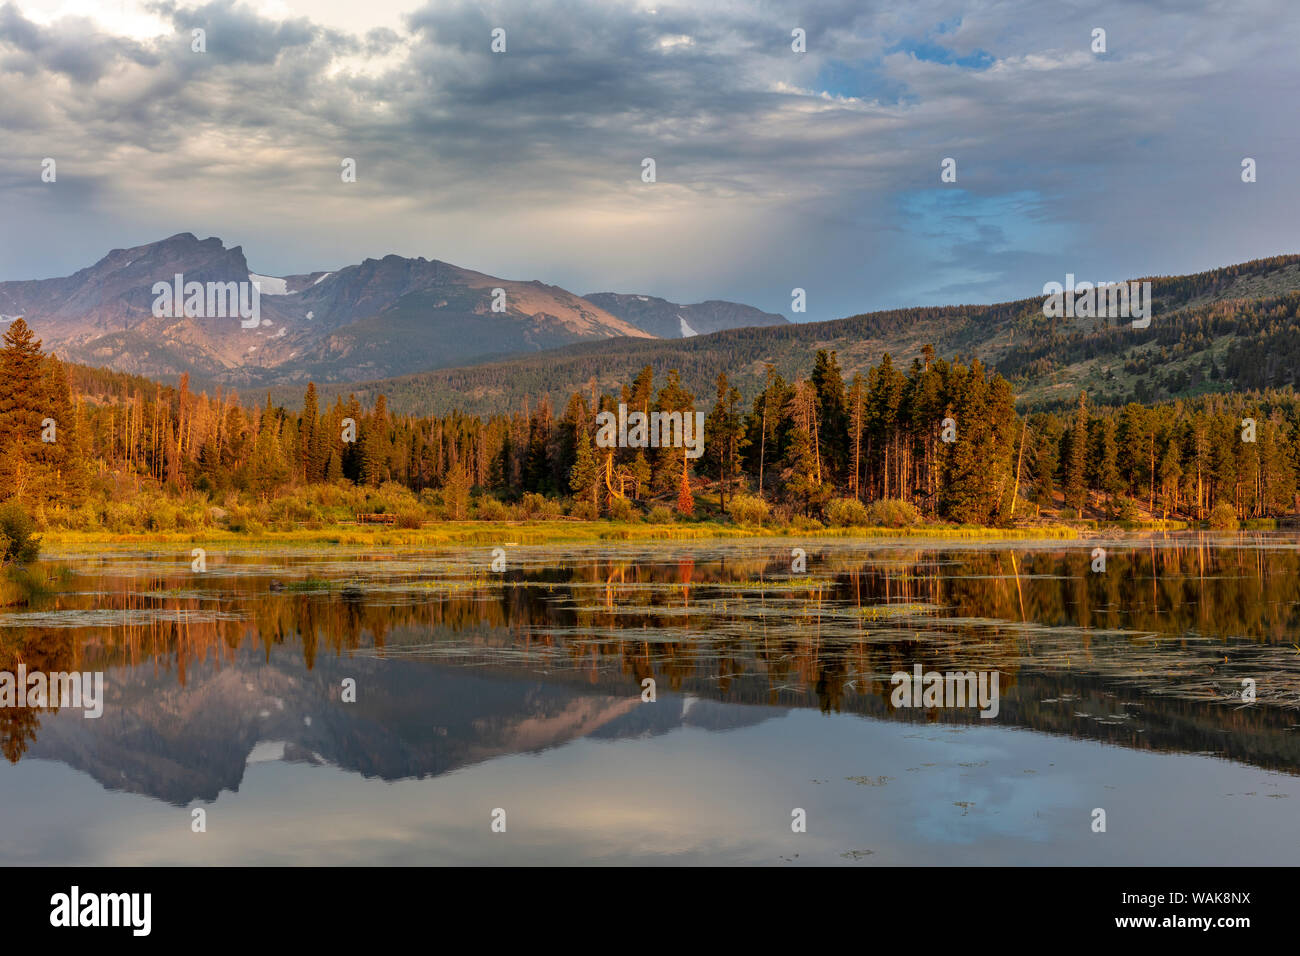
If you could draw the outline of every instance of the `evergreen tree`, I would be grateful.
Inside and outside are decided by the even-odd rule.
[[[387,454],[389,441],[387,409],[385,395],[378,396],[373,414],[366,420],[364,434],[357,437],[362,445],[361,476],[363,481],[372,487],[377,486],[388,478]]]
[[[463,460],[458,459],[447,471],[442,490],[443,504],[449,518],[459,521],[467,519],[473,482],[468,466]]]
[[[1086,393],[1080,392],[1076,414],[1069,435],[1069,453],[1064,485],[1066,501],[1082,517],[1087,499],[1087,487],[1088,429],[1089,417],[1086,405]]]
[[[41,453],[42,421],[50,416],[50,399],[42,366],[41,344],[21,317],[12,321],[3,336],[3,346],[0,350],[0,485],[6,494],[12,493],[21,498],[28,497],[39,488],[41,476],[35,472]]]
[[[594,504],[598,504],[598,491],[601,479],[601,469],[594,453],[591,438],[585,428],[578,431],[575,463],[571,472],[569,486],[575,495],[588,499]]]
[[[823,456],[823,464],[828,477],[843,475],[848,459],[848,414],[844,383],[836,352],[819,349],[816,354],[810,380],[815,390],[819,426],[818,433]]]
[[[343,417],[340,421],[339,439],[341,443],[341,465],[344,476],[350,481],[355,483],[362,480],[363,445],[364,435],[362,434],[364,422],[361,406],[355,395],[349,395],[349,400]],[[344,441],[345,422],[351,421],[355,432],[351,441]]]
[[[344,480],[340,454],[334,449],[327,450],[327,460],[324,475],[324,480],[329,483],[336,483]]]
[[[1060,424],[1053,416],[1038,414],[1030,418],[1030,432],[1032,443],[1032,452],[1030,456],[1031,472],[1036,489],[1034,500],[1041,507],[1053,507],[1062,436]]]
[[[728,488],[736,473],[739,455],[746,440],[744,424],[740,413],[741,393],[730,385],[725,373],[719,373],[716,383],[716,395],[713,408],[705,422],[703,457],[703,465],[718,474],[721,512],[725,513]]]
[[[680,487],[681,475],[685,460],[678,447],[665,447],[650,450],[649,458],[652,469],[652,486],[656,494],[668,494]],[[683,418],[694,411],[694,396],[682,386],[679,371],[669,370],[665,385],[660,389],[654,404],[654,410],[664,413],[680,412]]]
[[[1003,506],[1003,496],[1009,493],[1011,481],[1009,453],[1011,439],[999,433],[999,424],[1007,417],[998,405],[1002,398],[994,395],[981,364],[975,361],[969,369],[957,367],[953,380],[953,417],[957,431],[956,441],[949,442],[943,470],[943,491],[940,501],[940,511],[947,517],[963,523],[988,524]]]
[[[1094,448],[1090,458],[1092,466],[1092,486],[1107,497],[1108,503],[1113,504],[1114,497],[1123,490],[1124,484],[1119,474],[1118,459],[1117,427],[1113,418],[1109,417],[1093,421],[1091,427]]]
[[[299,427],[300,454],[299,471],[304,481],[311,483],[323,480],[325,472],[325,459],[327,446],[319,417],[318,396],[314,382],[309,382],[304,399],[304,405]]]

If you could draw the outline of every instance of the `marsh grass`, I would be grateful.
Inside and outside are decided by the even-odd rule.
[[[975,526],[930,525],[901,528],[873,527],[814,528],[786,526],[748,527],[712,521],[656,523],[637,521],[538,521],[478,521],[444,522],[415,529],[376,525],[351,525],[281,531],[262,528],[234,531],[214,528],[177,531],[147,531],[124,532],[57,530],[45,533],[44,545],[69,550],[89,550],[112,545],[231,545],[257,547],[305,546],[426,547],[469,545],[499,545],[508,542],[524,545],[610,541],[700,540],[719,538],[759,538],[782,537],[817,538],[914,538],[1002,540],[1071,540],[1079,537],[1079,529],[1063,526],[1022,528],[987,528]]]
[[[71,579],[73,573],[71,568],[62,564],[33,564],[29,565],[9,565],[0,572],[0,607],[8,607],[29,605],[50,597],[60,585]]]
[[[284,586],[284,590],[290,592],[300,592],[326,590],[331,588],[344,586],[345,582],[332,582],[323,578],[309,577],[304,579],[288,581]]]

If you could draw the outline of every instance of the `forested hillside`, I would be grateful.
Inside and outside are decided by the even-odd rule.
[[[827,322],[739,329],[675,340],[614,340],[585,344],[472,367],[448,369],[370,383],[321,387],[325,396],[355,394],[368,401],[383,392],[395,410],[422,414],[458,410],[481,415],[511,411],[526,397],[547,394],[559,405],[575,390],[615,389],[648,364],[659,378],[676,368],[688,390],[707,397],[718,369],[726,369],[733,383],[747,393],[761,387],[769,363],[785,378],[794,378],[818,349],[835,350],[846,375],[869,370],[886,351],[903,363],[920,356],[923,345],[933,344],[939,354],[978,360],[1013,383],[1021,409],[1063,409],[1081,389],[1105,403],[1142,402],[1294,384],[1300,369],[1300,256],[1279,256],[1188,276],[1152,278],[1153,317],[1149,327],[1044,317],[1042,296],[996,305],[903,309],[865,314]],[[300,400],[298,393],[275,389],[276,400],[291,406]]]
[[[674,369],[661,377],[648,365],[613,388],[575,391],[558,407],[543,393],[508,413],[479,417],[458,412],[429,416],[394,413],[383,395],[363,404],[356,396],[324,403],[314,385],[307,386],[299,412],[267,400],[247,404],[232,393],[195,394],[184,377],[173,387],[108,372],[69,367],[42,352],[30,329],[19,319],[6,330],[0,357],[0,488],[49,526],[130,531],[209,524],[215,512],[255,508],[263,519],[294,527],[320,520],[316,506],[354,489],[387,489],[388,501],[412,508],[415,519],[552,515],[632,517],[660,503],[690,516],[701,492],[710,495],[712,512],[740,507],[747,519],[802,517],[842,524],[867,522],[866,504],[889,506],[873,516],[905,521],[917,517],[1002,526],[1036,514],[1233,520],[1287,515],[1296,512],[1296,470],[1300,457],[1300,398],[1291,388],[1145,405],[1100,408],[1079,392],[1068,410],[1018,415],[1011,383],[976,360],[966,363],[939,358],[930,346],[903,368],[884,355],[878,364],[846,378],[835,352],[819,350],[792,377],[766,367],[758,389],[738,390],[728,369],[716,369],[708,393],[695,393]],[[692,412],[707,402],[703,455],[693,460],[679,447],[600,447],[595,440],[600,411]]]

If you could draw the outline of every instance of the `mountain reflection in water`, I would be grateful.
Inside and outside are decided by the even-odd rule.
[[[105,717],[86,721],[79,712],[0,707],[0,735],[8,762],[53,761],[88,775],[106,790],[142,795],[179,807],[237,792],[251,768],[268,762],[323,767],[384,781],[422,780],[518,754],[538,754],[575,741],[637,741],[688,731],[713,735],[725,761],[727,732],[810,711],[941,730],[1015,728],[1140,751],[1211,754],[1245,766],[1294,775],[1300,767],[1300,673],[1297,538],[1285,534],[1170,535],[1153,538],[997,544],[835,539],[509,548],[507,573],[490,572],[491,550],[364,553],[209,549],[207,573],[191,573],[187,553],[139,552],[51,556],[74,572],[58,594],[40,606],[0,612],[0,670],[105,671]],[[929,670],[1000,671],[1001,701],[997,719],[982,722],[977,709],[899,710],[890,705],[890,675],[917,665]],[[793,546],[807,550],[807,574],[790,572]],[[1090,550],[1107,548],[1107,572],[1091,572]],[[1244,678],[1255,680],[1257,700],[1246,707],[1240,698]],[[642,702],[643,679],[656,681],[658,701]],[[345,678],[356,680],[356,703],[340,699]]]

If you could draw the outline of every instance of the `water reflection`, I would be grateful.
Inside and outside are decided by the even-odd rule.
[[[913,667],[1000,671],[1002,698],[997,724],[1142,750],[1204,753],[1290,774],[1300,769],[1300,672],[1296,588],[1300,557],[1294,536],[1261,534],[989,545],[827,540],[510,549],[508,572],[492,574],[490,548],[436,553],[209,551],[207,573],[191,573],[188,554],[123,552],[61,558],[75,573],[62,592],[41,606],[0,614],[0,670],[106,670],[104,719],[26,708],[0,709],[0,737],[8,761],[43,757],[73,767],[109,788],[183,805],[238,790],[250,765],[268,761],[335,768],[388,781],[419,779],[580,739],[644,739],[686,727],[717,732],[756,724],[803,709],[950,728],[985,724],[974,710],[894,710],[889,675]],[[665,703],[647,707],[640,700],[643,678],[654,678]],[[791,573],[789,553],[796,544],[808,552],[807,574]],[[1246,707],[1239,698],[1244,677],[1256,681],[1257,702]],[[1107,572],[1092,573],[1090,551],[1107,548]],[[339,699],[344,677],[356,680],[356,703]]]

